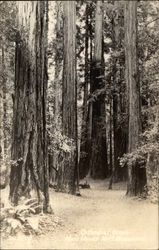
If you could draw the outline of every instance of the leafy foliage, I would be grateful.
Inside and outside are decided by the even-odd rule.
[[[0,228],[1,236],[3,237],[14,236],[20,233],[27,235],[37,235],[44,234],[50,231],[54,228],[61,224],[59,218],[53,215],[47,215],[42,213],[42,207],[39,203],[38,205],[37,199],[30,199],[23,201],[23,205],[22,203],[15,207],[10,206],[1,208],[0,220],[1,224]]]

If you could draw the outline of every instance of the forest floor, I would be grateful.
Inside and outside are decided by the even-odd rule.
[[[108,181],[98,181],[88,180],[91,188],[89,189],[81,189],[81,196],[74,196],[67,194],[54,192],[54,190],[50,190],[51,201],[54,214],[60,218],[61,223],[45,234],[37,236],[32,236],[18,235],[15,237],[9,237],[1,242],[1,248],[4,249],[124,249],[154,249],[158,250],[158,206],[149,202],[148,200],[143,200],[132,198],[128,198],[125,196],[126,188],[126,183],[115,184],[112,190],[108,190]]]

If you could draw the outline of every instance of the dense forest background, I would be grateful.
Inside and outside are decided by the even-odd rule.
[[[0,1],[0,62],[0,186],[1,190],[9,190],[9,200],[16,209],[22,203],[27,204],[27,211],[35,213],[52,213],[49,196],[49,189],[80,196],[81,187],[89,188],[89,183],[81,184],[81,180],[87,177],[97,180],[108,180],[107,189],[111,190],[116,183],[127,182],[126,195],[149,199],[153,202],[158,202],[159,135],[159,22],[159,1],[109,1]],[[6,215],[5,205],[1,199],[0,204],[3,210],[2,222]]]

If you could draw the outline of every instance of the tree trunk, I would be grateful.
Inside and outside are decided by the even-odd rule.
[[[92,93],[96,96],[92,103],[92,145],[91,168],[91,174],[93,178],[105,178],[108,173],[107,159],[106,140],[106,122],[105,113],[106,115],[105,108],[105,91],[103,81],[104,72],[103,51],[103,1],[97,1],[95,21],[95,50],[93,70],[93,74]]]
[[[140,100],[139,87],[138,66],[137,43],[137,1],[129,1],[125,3],[125,41],[126,71],[126,77],[128,96],[128,102],[129,124],[129,130],[128,135],[129,133],[128,144],[128,152],[130,153],[136,150],[138,145],[139,140],[140,124]],[[127,195],[137,195],[138,191],[136,189],[136,168],[139,166],[133,166],[133,164],[128,166],[128,178]]]
[[[89,70],[88,61],[89,63],[88,55],[89,37],[89,28],[88,11],[89,7],[87,3],[86,10],[86,21],[85,26],[86,24],[85,43],[85,81],[84,90],[83,109],[83,113],[81,135],[80,154],[79,168],[80,172],[80,178],[84,178],[87,174],[89,169],[88,152],[88,103],[87,105],[88,97],[88,86],[89,74]]]
[[[63,79],[62,114],[62,126],[63,134],[64,138],[67,138],[67,143],[69,146],[70,151],[68,152],[65,151],[63,157],[62,155],[63,161],[62,163],[63,167],[63,173],[64,171],[63,179],[61,183],[62,187],[61,187],[64,191],[69,193],[74,194],[76,190],[75,186],[75,182],[77,175],[77,133],[77,96],[76,73],[76,49],[75,45],[76,39],[76,1],[63,1],[64,11],[64,58]]]
[[[110,146],[109,154],[110,158],[110,164],[109,169],[110,177],[108,189],[112,189],[112,186],[114,174],[114,170],[113,157],[113,142],[112,144],[113,140],[113,135],[112,122],[113,124],[112,119],[112,100],[110,97],[110,122],[109,120],[110,124],[110,132],[109,130],[110,136],[109,134],[110,140],[110,144],[109,142]]]
[[[6,156],[7,152],[7,135],[5,126],[7,118],[7,102],[6,98],[7,90],[6,84],[7,85],[6,71],[5,62],[5,55],[6,57],[5,53],[6,55],[5,50],[6,50],[5,46],[2,46],[2,65],[3,69],[2,71],[4,76],[3,77],[3,106],[4,110],[3,114],[4,126],[4,153]]]
[[[61,98],[62,100],[62,83],[61,85],[62,79],[61,73],[62,71],[62,60],[61,56],[62,52],[61,51],[62,47],[61,44],[63,44],[63,37],[61,36],[62,30],[62,2],[57,0],[56,4],[56,8],[57,14],[56,19],[57,17],[56,28],[56,44],[55,63],[55,77],[53,85],[54,91],[54,96],[53,100],[54,110],[53,114],[54,118],[53,123],[53,133],[54,135],[60,133],[62,133],[62,119],[61,115],[62,103]],[[51,166],[50,167],[50,180],[52,179],[53,183],[57,178],[56,179],[57,172],[56,174],[55,169],[59,170],[60,163],[58,162],[59,158],[60,151],[61,149],[56,147],[56,148],[49,157],[51,161],[49,162],[53,165]]]
[[[47,73],[47,42],[48,20],[48,3],[44,1],[39,1],[35,2],[18,2],[18,20],[19,34],[17,38],[16,47],[15,70],[15,94],[13,112],[13,136],[12,151],[11,155],[13,162],[11,166],[10,183],[10,198],[14,205],[17,205],[19,200],[22,195],[29,196],[32,188],[36,190],[38,199],[39,202],[43,202],[43,210],[48,213],[49,209],[49,180],[47,156],[46,118],[46,105]]]
[[[3,55],[3,45],[1,40],[0,49],[1,49],[0,54],[0,87],[0,188],[4,188],[5,186],[5,162],[4,145],[4,118],[4,101],[3,84],[4,79],[3,74],[4,74],[3,67],[4,60]]]
[[[113,138],[112,123],[112,101],[110,98],[110,174],[112,174],[113,170],[113,144],[112,141],[113,143]]]
[[[93,104],[92,106],[92,101],[89,100],[88,105],[88,116],[87,125],[88,123],[87,130],[87,137],[88,141],[87,154],[87,166],[88,170],[87,173],[90,177],[91,173],[91,155],[92,137],[92,110]],[[89,15],[89,37],[90,35],[89,44],[90,51],[89,55],[90,59],[89,70],[89,95],[91,98],[92,92],[93,74],[93,33],[92,16],[92,12],[90,12]],[[92,7],[92,3],[90,6]]]
[[[119,158],[123,156],[124,153],[126,153],[126,149],[125,147],[126,143],[125,128],[121,122],[121,118],[125,112],[122,107],[122,102],[125,97],[123,93],[123,88],[124,70],[123,72],[124,65],[124,61],[121,54],[117,57],[115,56],[113,60],[113,70],[112,68],[113,82],[114,89],[113,98],[113,121],[114,127],[113,125],[114,135],[114,178],[113,178],[115,182],[124,180],[125,178],[125,174],[126,170],[125,168],[121,168],[120,165]],[[123,51],[122,50],[123,46],[122,45],[123,36],[121,30],[123,27],[123,4],[119,1],[115,1],[114,3],[116,11],[112,21],[113,23],[112,38],[113,36],[113,48],[115,52]]]

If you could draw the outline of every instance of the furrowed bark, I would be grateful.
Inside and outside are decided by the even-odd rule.
[[[60,183],[61,187],[59,188],[64,191],[73,194],[76,192],[75,182],[77,175],[77,116],[77,95],[76,72],[76,47],[75,43],[76,33],[76,5],[75,1],[63,1],[64,13],[64,54],[63,75],[63,79],[62,114],[62,129],[64,137],[68,139],[68,143],[70,148],[70,152],[64,152],[62,166],[62,179]]]
[[[11,155],[13,163],[11,167],[10,182],[10,198],[14,205],[17,205],[21,196],[25,196],[30,197],[30,190],[34,189],[36,191],[39,202],[43,202],[43,209],[46,213],[50,211],[49,204],[49,178],[47,156],[46,116],[46,107],[47,72],[47,42],[48,20],[48,3],[44,1],[37,1],[33,2],[18,2],[18,22],[19,32],[17,36],[16,47],[15,70],[15,94],[13,112],[13,136],[12,151]]]
[[[138,145],[139,140],[140,126],[140,88],[139,81],[138,62],[137,39],[137,1],[130,1],[125,3],[125,41],[126,71],[126,77],[128,97],[128,103],[129,123],[128,152],[130,153],[136,150]],[[141,190],[139,183],[142,175],[145,180],[145,169],[140,169],[140,165],[132,163],[128,165],[128,179],[127,194],[131,196],[139,194]]]
[[[3,53],[3,46],[2,41],[1,39],[0,50],[0,188],[6,187],[5,186],[5,176],[4,178],[5,172],[5,168],[4,163],[5,159],[5,155],[4,148],[5,150],[4,140],[5,142],[4,135],[4,103],[4,99],[3,86],[4,76],[3,78],[4,70],[3,72],[4,67],[3,66],[4,62]]]

